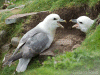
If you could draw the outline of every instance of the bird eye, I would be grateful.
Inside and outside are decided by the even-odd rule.
[[[55,17],[53,20],[57,20]]]
[[[84,23],[80,22],[78,23],[82,24]]]

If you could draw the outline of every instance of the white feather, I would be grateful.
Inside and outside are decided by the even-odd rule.
[[[86,31],[91,27],[94,22],[95,21],[86,16],[81,16],[77,19],[77,23],[79,24],[79,29],[84,32],[88,32]],[[78,23],[80,22],[84,23],[82,24]]]
[[[20,59],[19,60],[19,61],[18,65],[16,69],[17,72],[24,72],[26,69],[29,62],[30,62],[31,58],[30,59],[26,59],[22,58]]]

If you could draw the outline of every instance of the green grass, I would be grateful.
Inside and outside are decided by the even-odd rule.
[[[10,5],[6,8],[9,9],[16,7],[16,5]]]
[[[8,11],[6,12],[4,12],[0,13],[0,23],[1,21],[0,26],[0,30],[6,30],[8,35],[10,35],[14,32],[18,32],[20,30],[22,23],[19,23],[11,25],[6,25],[5,23],[5,19],[14,14]]]
[[[47,11],[47,10],[51,11],[55,10],[59,8],[66,7],[79,6],[81,6],[85,4],[89,5],[91,7],[98,3],[100,1],[98,0],[51,0],[53,1],[49,0],[34,0],[33,2],[27,3],[25,7],[20,13],[34,12],[43,11]]]
[[[0,13],[0,22],[4,22],[6,18],[12,15],[14,15],[9,11],[4,12]]]
[[[34,0],[34,1],[28,4],[27,3],[24,9],[23,9],[21,13],[33,12],[34,10],[34,12],[41,11],[49,10],[52,6],[52,2],[53,3],[58,0]]]
[[[25,0],[23,1],[19,0],[13,1],[15,0],[11,0],[14,4],[19,5],[23,5],[27,3],[30,3],[30,1],[35,1],[33,0]]]
[[[2,6],[2,4],[3,4],[5,0],[1,0],[0,2],[0,6]]]

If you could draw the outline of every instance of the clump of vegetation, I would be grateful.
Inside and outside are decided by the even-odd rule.
[[[0,6],[2,6],[2,5],[5,1],[6,0],[1,0],[0,2]]]
[[[58,9],[59,8],[66,7],[79,6],[86,4],[90,6],[91,7],[98,3],[100,1],[96,0],[91,0],[93,1],[89,0],[51,0],[53,1],[48,0],[44,0],[38,1],[40,0],[34,0],[34,1],[27,4],[26,3],[26,7],[20,12],[22,13],[35,12],[40,11],[44,11],[48,10],[52,11]]]
[[[12,4],[14,5],[10,5],[6,8],[9,9],[16,7],[16,5]]]
[[[0,22],[4,22],[6,18],[12,15],[14,15],[9,11],[4,12],[0,13]]]

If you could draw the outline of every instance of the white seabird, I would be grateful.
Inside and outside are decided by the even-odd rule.
[[[51,14],[49,15],[41,22],[35,27],[26,33],[21,39],[18,46],[17,47],[15,51],[12,56],[5,64],[11,65],[12,62],[18,59],[19,59],[19,61],[18,65],[16,69],[17,72],[24,72],[26,69],[29,62],[30,62],[31,58],[39,54],[45,50],[49,48],[54,39],[55,34],[57,27],[62,27],[63,29],[63,26],[58,22],[66,22],[65,20],[61,19],[59,15],[55,14]],[[17,51],[20,49],[20,52]]]
[[[89,28],[91,27],[94,22],[95,21],[86,16],[80,16],[80,17],[76,19],[71,19],[70,21],[78,24],[73,25],[72,28],[80,29],[81,31],[86,33]]]

